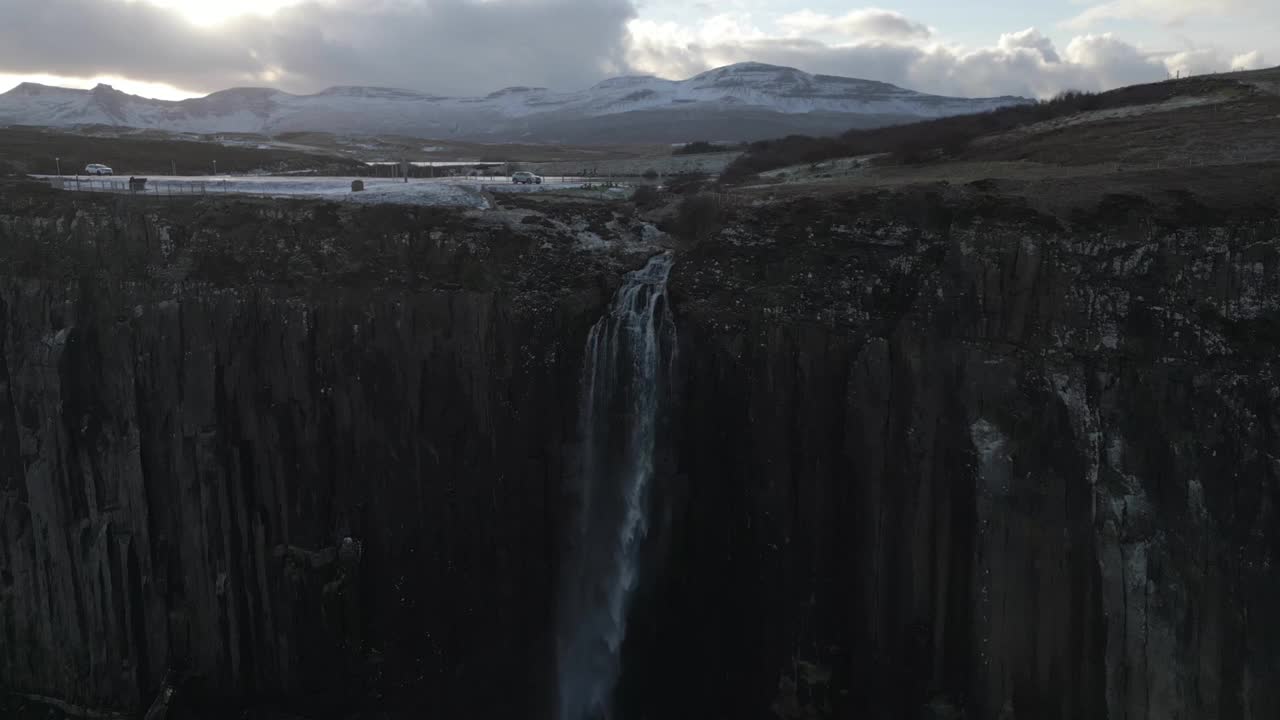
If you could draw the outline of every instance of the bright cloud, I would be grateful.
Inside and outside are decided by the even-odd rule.
[[[1176,25],[1196,16],[1221,16],[1230,13],[1242,14],[1254,10],[1275,10],[1274,0],[1109,0],[1090,6],[1063,24],[1068,28],[1084,29],[1109,20],[1145,20],[1172,25]]]
[[[923,40],[933,34],[925,24],[916,22],[897,12],[877,9],[853,10],[841,16],[833,16],[806,10],[790,13],[780,18],[777,23],[789,36],[834,36],[842,38],[865,39],[870,38]]]
[[[283,8],[303,3],[303,0],[148,0],[155,6],[172,10],[178,15],[196,25],[205,26],[217,25],[245,16],[268,16]]]
[[[1044,98],[1069,89],[1102,90],[1124,85],[1157,81],[1179,74],[1186,75],[1262,66],[1261,54],[1255,51],[1234,56],[1211,47],[1189,47],[1176,52],[1158,52],[1140,47],[1111,33],[1084,33],[1069,39],[1060,50],[1051,38],[1034,28],[1003,34],[990,46],[968,47],[941,42],[924,23],[886,11],[860,11],[837,17],[800,10],[780,17],[776,32],[766,33],[751,25],[744,31],[725,33],[686,28],[677,34],[672,28],[637,19],[630,24],[628,62],[639,70],[669,77],[685,77],[718,65],[750,60],[792,66],[814,72],[880,80],[931,93],[971,96],[1017,95]],[[745,25],[722,18],[720,24]]]
[[[1233,57],[1230,66],[1232,70],[1254,70],[1266,68],[1267,64],[1263,55],[1260,51],[1255,50],[1250,52],[1237,55]]]

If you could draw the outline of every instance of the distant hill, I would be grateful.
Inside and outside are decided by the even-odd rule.
[[[711,70],[679,82],[648,76],[617,77],[578,92],[556,92],[544,88],[510,87],[482,97],[442,97],[414,91],[372,87],[334,87],[312,95],[295,95],[268,88],[236,88],[185,101],[162,101],[126,94],[104,84],[85,91],[25,83],[0,96],[0,123],[61,127],[100,125],[202,133],[233,132],[271,134],[297,130],[366,135],[392,134],[465,140],[598,143],[682,142],[696,139],[742,141],[795,133],[823,134],[982,111],[1031,101],[1015,97],[970,99],[927,95],[880,82],[806,73],[795,69],[757,63],[743,63]]]

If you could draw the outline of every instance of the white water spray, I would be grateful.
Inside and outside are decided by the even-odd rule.
[[[638,582],[641,545],[648,531],[648,496],[654,468],[660,406],[674,356],[675,327],[667,305],[665,289],[673,258],[666,254],[653,257],[643,269],[629,273],[623,286],[616,292],[609,312],[592,327],[585,348],[580,417],[579,487],[581,504],[570,551],[564,567],[558,641],[559,720],[599,720],[612,716],[610,700],[618,679],[621,647],[625,636],[630,600]]]

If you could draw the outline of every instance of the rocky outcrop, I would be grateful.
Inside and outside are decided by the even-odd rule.
[[[737,209],[717,233],[678,255],[668,288],[679,339],[670,438],[659,452],[643,572],[623,649],[618,705],[622,717],[1274,718],[1280,710],[1280,624],[1268,617],[1280,594],[1272,564],[1280,547],[1280,392],[1272,362],[1280,337],[1280,224],[1274,212],[1170,218],[1145,203],[1117,198],[1062,220],[971,189],[797,201]],[[89,707],[143,711],[170,686],[177,703],[269,704],[322,718],[378,708],[411,716],[550,717],[555,706],[554,635],[584,341],[623,273],[644,258],[580,249],[582,233],[640,238],[640,230],[597,206],[471,214],[439,210],[241,202],[155,207],[23,192],[6,198],[0,229],[6,264],[0,297],[0,685]]]

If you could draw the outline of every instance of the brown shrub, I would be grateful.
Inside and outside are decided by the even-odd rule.
[[[706,141],[699,140],[688,143],[673,150],[673,155],[688,155],[712,153],[723,152],[734,149],[733,146],[722,145],[713,143]]]
[[[682,173],[667,177],[664,185],[669,192],[679,195],[686,195],[700,192],[710,183],[711,179],[706,173]]]
[[[644,210],[651,209],[661,204],[662,198],[660,191],[655,187],[651,185],[641,185],[636,187],[632,195],[632,201],[639,209]]]
[[[723,219],[723,207],[719,197],[709,193],[699,193],[684,197],[678,205],[672,228],[670,232],[678,238],[691,245],[696,245],[708,239],[720,229]]]

